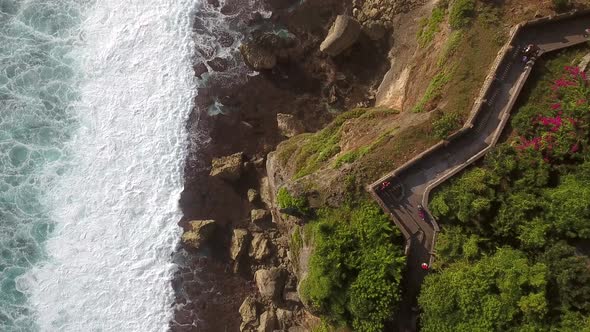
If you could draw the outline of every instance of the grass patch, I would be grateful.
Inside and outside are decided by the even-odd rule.
[[[454,70],[453,67],[449,69],[443,70],[434,76],[421,99],[419,100],[417,104],[413,107],[412,112],[417,113],[425,112],[425,108],[430,102],[434,101],[440,97],[443,90],[447,83],[451,80],[451,76]]]
[[[462,30],[458,30],[452,32],[444,47],[441,52],[437,61],[437,67],[441,68],[446,64],[451,57],[455,54],[461,43],[464,34]]]
[[[479,20],[480,15],[470,28],[463,30],[463,37],[456,47],[457,52],[451,57],[455,58],[454,63],[454,71],[448,82],[447,87],[444,93],[444,110],[456,112],[463,118],[468,115],[479,92],[492,63],[496,56],[498,51],[505,42],[507,32],[490,25],[485,21]]]
[[[444,8],[437,7],[432,10],[431,16],[428,18],[423,18],[420,23],[420,27],[417,36],[418,43],[420,47],[424,47],[431,43],[434,38],[436,34],[440,29],[440,24],[445,20],[446,12]]]
[[[280,143],[277,149],[277,153],[278,153],[277,157],[281,165],[285,165],[305,140],[313,134],[309,133],[304,133],[293,137]]]
[[[277,201],[279,206],[281,210],[285,210],[290,214],[298,213],[304,215],[308,215],[310,211],[309,212],[309,207],[307,199],[303,197],[294,197],[288,192],[286,188],[283,187],[278,190],[277,196]]]
[[[439,141],[432,134],[432,125],[426,121],[416,126],[409,127],[402,129],[394,135],[393,132],[385,133],[377,140],[373,143],[369,152],[357,160],[354,165],[354,169],[358,183],[369,183],[384,175],[386,173],[400,166],[418,153],[424,150]]]
[[[305,226],[311,227],[313,234],[314,250],[310,260],[308,277],[301,284],[301,295],[315,309],[320,312],[323,319],[335,326],[350,326],[356,331],[379,332],[383,330],[385,320],[390,319],[400,299],[399,284],[405,261],[402,250],[400,233],[375,203],[365,200],[353,205],[348,205],[335,209],[324,209],[320,211],[318,219]]]
[[[371,119],[377,119],[390,116],[392,115],[399,114],[399,110],[397,110],[389,108],[384,108],[378,107],[380,108],[375,108],[367,109],[369,110],[358,118],[361,119],[367,120]]]
[[[354,162],[355,161],[366,154],[369,150],[371,146],[366,146],[348,152],[337,158],[334,165],[334,168],[340,168],[343,164],[350,163]]]
[[[444,139],[451,133],[460,127],[461,123],[460,122],[460,118],[458,114],[454,112],[448,112],[442,114],[438,119],[433,122],[433,132],[434,136],[440,139]]]
[[[312,173],[320,168],[321,164],[340,152],[339,144],[341,136],[341,130],[342,126],[347,120],[360,117],[368,111],[368,109],[354,109],[338,116],[326,127],[320,131],[314,134],[307,135],[303,141],[299,144],[301,148],[294,161],[296,169],[294,177],[296,179]]]
[[[475,14],[475,0],[454,0],[451,5],[449,15],[449,24],[452,29],[460,29],[466,27],[472,20]]]

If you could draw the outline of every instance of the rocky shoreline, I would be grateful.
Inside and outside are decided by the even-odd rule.
[[[274,14],[266,19],[259,13],[245,12],[238,1],[229,1],[222,7],[214,0],[209,0],[209,4],[221,12],[235,15],[241,20],[246,38],[241,47],[243,59],[250,67],[259,71],[258,75],[246,76],[247,69],[240,72],[241,79],[231,82],[210,80],[205,88],[200,89],[195,108],[187,124],[190,137],[200,137],[191,146],[185,169],[185,188],[180,201],[184,216],[179,225],[185,230],[182,246],[175,258],[180,268],[173,282],[176,293],[175,315],[170,325],[172,331],[306,331],[318,320],[306,311],[297,293],[299,267],[292,264],[293,253],[289,247],[294,226],[304,222],[302,218],[286,217],[274,206],[275,184],[267,179],[266,156],[283,140],[299,133],[317,131],[342,111],[357,107],[368,107],[374,104],[376,89],[389,67],[387,56],[392,41],[387,38],[387,19],[380,20],[381,15],[395,15],[395,9],[374,14],[379,1],[352,2],[336,0],[312,0],[301,3],[290,0],[266,0],[260,5]],[[208,70],[231,71],[228,60],[214,60],[207,65],[195,64],[195,75],[202,75]],[[351,39],[337,38],[330,43],[328,34],[341,34]]]

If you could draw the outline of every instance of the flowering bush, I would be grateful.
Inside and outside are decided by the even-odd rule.
[[[545,109],[537,110],[537,114],[530,119],[530,124],[517,140],[516,148],[519,152],[531,149],[541,152],[543,159],[547,162],[561,162],[574,157],[583,151],[588,144],[588,125],[590,121],[590,87],[586,73],[577,67],[566,66],[564,75],[560,78],[555,80],[551,89],[554,93],[553,100]]]

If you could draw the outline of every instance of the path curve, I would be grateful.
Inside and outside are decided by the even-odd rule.
[[[542,50],[542,54],[581,44],[589,40],[583,36],[584,30],[590,26],[590,10],[542,18],[519,24],[512,30],[509,40],[501,49],[483,85],[480,95],[476,100],[470,116],[463,128],[380,179],[368,187],[369,192],[400,229],[406,240],[407,269],[404,275],[402,301],[397,318],[398,331],[417,331],[417,300],[422,282],[427,272],[421,269],[420,265],[424,262],[432,263],[434,246],[439,226],[428,210],[429,194],[433,189],[485,155],[496,143],[504,128],[516,101],[533,68],[520,63],[519,50],[529,44],[537,44]],[[427,215],[426,222],[419,217],[417,207],[420,203],[426,208]],[[384,181],[391,183],[384,191],[380,189]],[[402,197],[398,196],[401,188],[403,193]]]

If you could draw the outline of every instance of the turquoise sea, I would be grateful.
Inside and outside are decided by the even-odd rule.
[[[178,199],[183,188],[183,169],[188,143],[186,122],[192,109],[197,85],[192,67],[195,58],[192,17],[201,4],[199,0],[0,0],[0,331],[165,331],[172,316],[174,295],[170,281],[177,267],[170,259],[180,239]]]
[[[0,331],[35,330],[35,324],[31,307],[25,295],[17,289],[15,280],[46,256],[42,245],[53,228],[47,209],[39,202],[44,193],[67,169],[68,152],[63,146],[70,138],[77,125],[75,114],[71,106],[79,97],[77,86],[79,70],[75,60],[69,55],[79,36],[80,14],[81,6],[79,1],[26,1],[0,0],[0,288]]]

